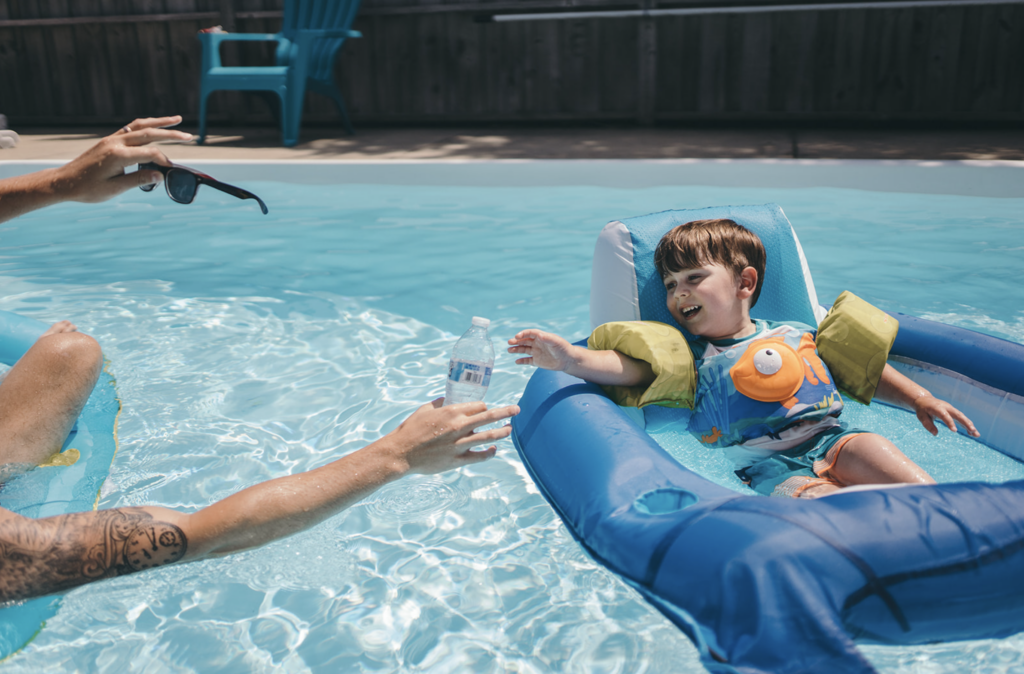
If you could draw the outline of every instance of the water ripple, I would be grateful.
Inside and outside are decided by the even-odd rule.
[[[430,519],[447,511],[458,509],[466,499],[466,494],[457,488],[444,482],[439,478],[417,478],[389,484],[380,490],[368,505],[372,513],[382,519],[400,522]]]

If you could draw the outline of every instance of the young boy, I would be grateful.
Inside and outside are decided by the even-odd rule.
[[[845,427],[837,418],[844,407],[834,379],[817,354],[814,329],[798,323],[776,323],[750,319],[750,309],[757,301],[764,276],[766,253],[758,236],[731,220],[704,220],[679,225],[664,236],[655,252],[655,263],[665,285],[667,309],[676,321],[699,340],[690,344],[695,359],[696,381],[689,431],[706,446],[722,448],[735,463],[737,476],[763,495],[817,498],[851,485],[895,483],[928,484],[935,481],[883,436]],[[651,363],[614,350],[595,350],[575,346],[555,335],[530,328],[509,339],[509,353],[526,355],[515,362],[564,372],[604,386],[649,387],[658,379]],[[924,427],[936,436],[936,419],[955,432],[958,421],[976,438],[979,434],[967,416],[885,364],[873,396],[914,410]]]

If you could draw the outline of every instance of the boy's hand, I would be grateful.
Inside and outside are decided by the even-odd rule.
[[[601,385],[626,386],[647,386],[656,380],[651,365],[613,350],[592,350],[574,345],[556,335],[533,329],[529,329],[520,332],[507,342],[511,345],[507,352],[515,354],[527,354],[527,357],[517,359],[516,364],[531,365],[544,369],[564,372],[589,382]]]
[[[518,354],[528,354],[527,357],[517,359],[515,364],[530,365],[549,370],[566,371],[574,361],[572,354],[574,347],[566,340],[556,335],[533,329],[529,329],[520,332],[507,341],[511,346],[507,353]]]
[[[956,422],[960,423],[972,437],[980,437],[980,433],[975,427],[969,418],[949,403],[929,395],[923,395],[913,400],[913,407],[917,417],[924,427],[933,435],[938,435],[938,430],[934,421],[936,418],[952,431],[956,432]]]
[[[933,420],[937,419],[952,431],[956,433],[956,422],[960,423],[973,438],[981,436],[969,418],[949,403],[936,398],[928,391],[896,370],[892,365],[886,364],[883,370],[875,398],[913,409],[922,425],[933,435],[938,435],[938,430]]]

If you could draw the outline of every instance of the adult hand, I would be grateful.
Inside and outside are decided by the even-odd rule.
[[[483,402],[462,403],[444,407],[442,397],[422,406],[382,440],[387,452],[392,456],[400,472],[431,474],[486,460],[494,456],[497,448],[493,445],[484,450],[472,451],[472,447],[489,443],[509,436],[512,429],[508,426],[479,431],[475,429],[519,414],[519,407],[515,405],[488,410]]]
[[[162,173],[152,170],[142,170],[129,174],[124,174],[124,168],[131,165],[153,162],[167,166],[171,163],[160,149],[148,144],[159,141],[188,141],[193,138],[191,134],[164,128],[180,124],[181,116],[166,117],[138,119],[114,133],[104,138],[76,159],[56,170],[57,174],[53,182],[54,188],[63,200],[93,203],[106,200],[135,187],[159,183],[162,179]]]
[[[949,403],[930,395],[923,395],[913,400],[913,406],[917,417],[924,427],[933,435],[938,435],[938,430],[934,420],[940,420],[949,430],[956,432],[956,422],[960,423],[972,437],[980,437],[980,433],[975,427],[969,418],[958,409]]]
[[[508,349],[508,353],[519,354],[528,354],[527,357],[517,359],[515,364],[532,365],[546,370],[566,371],[575,360],[572,354],[574,347],[565,339],[553,334],[534,329],[527,329],[516,334],[508,343],[512,346]]]

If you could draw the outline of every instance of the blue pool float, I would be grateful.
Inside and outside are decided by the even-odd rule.
[[[10,480],[0,488],[0,506],[27,517],[41,518],[96,509],[101,488],[109,473],[116,450],[116,427],[120,404],[112,376],[104,369],[83,411],[62,447],[59,458]],[[7,659],[27,645],[58,610],[60,599],[58,595],[16,602],[0,609],[0,661]],[[48,327],[46,323],[0,310],[0,362],[11,366],[28,350]]]
[[[745,495],[711,482],[678,463],[633,420],[637,417],[614,404],[599,387],[562,373],[536,370],[519,402],[522,411],[513,421],[513,440],[529,473],[580,544],[593,558],[621,577],[684,632],[696,646],[703,664],[711,672],[874,673],[855,643],[912,644],[1009,636],[1024,629],[1024,480],[999,484],[972,482],[844,492],[814,501]],[[796,234],[778,205],[763,205],[666,212],[610,223],[600,235],[593,264],[591,322],[649,319],[675,324],[664,304],[664,288],[653,264],[653,250],[663,234],[677,224],[704,218],[731,218],[757,233],[766,245],[769,270],[753,317],[817,324],[822,315]],[[1024,345],[905,315],[896,314],[900,327],[889,363],[966,413],[981,431],[981,443],[1024,461]],[[689,410],[644,407],[642,424],[684,422]]]

